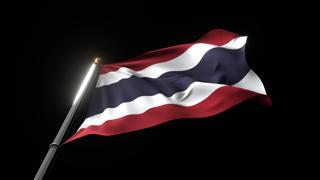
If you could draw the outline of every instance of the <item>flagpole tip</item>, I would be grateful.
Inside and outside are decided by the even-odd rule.
[[[101,64],[102,61],[101,58],[97,57],[96,59],[95,57],[94,63],[97,64]]]

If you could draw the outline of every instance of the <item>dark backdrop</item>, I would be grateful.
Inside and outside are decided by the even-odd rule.
[[[60,10],[57,6],[21,12],[17,26],[23,30],[16,32],[20,42],[18,47],[19,53],[15,56],[19,57],[16,78],[20,82],[15,86],[17,91],[23,86],[23,93],[16,94],[17,110],[15,116],[23,126],[23,142],[30,148],[22,153],[25,158],[21,175],[25,179],[33,178],[48,150],[48,146],[53,140],[71,105],[76,92],[94,57],[99,56],[106,63],[119,62],[148,51],[174,45],[193,42],[207,32],[215,28],[221,28],[249,37],[246,49],[247,62],[263,81],[268,94],[276,105],[275,83],[274,72],[278,69],[275,65],[277,59],[270,51],[270,47],[274,40],[270,33],[272,22],[269,17],[259,15],[255,13],[224,13],[215,13],[215,9],[202,11],[168,11],[164,8],[155,12],[143,6],[129,11],[117,11],[108,6],[95,11],[88,12],[83,8],[75,13],[67,8]],[[110,137],[88,136],[64,146],[59,151],[46,179],[117,179],[126,177],[135,178],[147,177],[153,179],[157,177],[170,178],[174,175],[179,178],[195,177],[201,179],[206,176],[213,178],[219,175],[272,176],[280,171],[282,162],[278,136],[278,121],[274,116],[274,107],[264,107],[257,103],[249,100],[213,117],[197,119],[176,120],[148,129]],[[89,91],[77,113],[67,136],[75,132],[85,117],[90,96]]]

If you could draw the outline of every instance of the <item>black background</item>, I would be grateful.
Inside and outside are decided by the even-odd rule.
[[[246,12],[222,13],[218,7],[201,9],[191,6],[187,9],[177,6],[178,11],[161,6],[139,6],[125,9],[112,7],[107,5],[87,6],[85,4],[80,7],[71,5],[64,7],[50,4],[42,8],[28,8],[21,12],[16,25],[19,30],[15,32],[20,41],[16,55],[19,59],[15,77],[18,82],[15,86],[17,92],[23,87],[23,93],[16,93],[16,118],[23,127],[23,141],[27,149],[23,151],[23,167],[20,175],[25,179],[33,178],[48,150],[48,146],[53,140],[71,105],[76,92],[92,61],[97,56],[101,57],[106,64],[128,59],[148,51],[174,45],[193,42],[210,30],[217,28],[225,29],[248,37],[246,48],[247,62],[263,81],[267,92],[273,101],[273,107],[264,107],[254,101],[244,102],[216,116],[202,119],[189,119],[173,121],[148,129],[110,137],[88,136],[63,146],[59,151],[46,179],[117,179],[126,177],[135,178],[152,178],[157,177],[170,178],[174,175],[179,178],[193,177],[197,178],[233,175],[259,177],[272,176],[282,171],[282,143],[279,133],[279,121],[274,116],[277,103],[275,72],[279,69],[276,65],[279,59],[270,53],[270,47],[274,42],[273,31],[274,19],[266,15],[257,14],[257,11],[246,10]],[[75,117],[67,137],[74,133],[85,117],[90,95],[89,91]]]

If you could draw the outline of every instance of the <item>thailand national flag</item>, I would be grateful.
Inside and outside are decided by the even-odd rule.
[[[151,127],[175,119],[208,117],[226,110],[248,99],[254,98],[265,104],[271,104],[270,99],[266,96],[266,92],[261,81],[254,71],[252,71],[246,62],[245,55],[245,46],[247,37],[238,35],[221,29],[216,29],[208,33],[194,43],[179,45],[149,52],[127,61],[113,64],[103,65],[100,72],[87,117],[76,133],[65,142],[69,142],[84,136],[92,134],[107,136],[115,135],[129,132]]]

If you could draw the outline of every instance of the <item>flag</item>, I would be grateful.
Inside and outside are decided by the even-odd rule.
[[[247,36],[240,36],[234,33],[219,29],[216,29],[209,32],[194,43],[179,45],[149,52],[126,61],[112,64],[102,65],[95,89],[92,98],[87,117],[74,135],[69,138],[66,143],[84,136],[93,134],[105,136],[115,135],[134,131],[155,126],[174,119],[197,118],[212,116],[228,109],[248,99],[254,98],[259,99],[265,104],[271,104],[270,99],[266,96],[266,92],[261,81],[254,71],[250,69],[245,58],[245,47]]]

